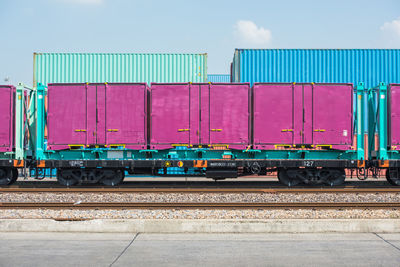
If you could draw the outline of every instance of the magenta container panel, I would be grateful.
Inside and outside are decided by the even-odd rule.
[[[67,149],[72,145],[77,145],[92,146],[96,145],[105,146],[123,146],[129,149],[141,149],[146,147],[147,123],[146,111],[147,105],[147,88],[146,84],[114,84],[49,84],[48,89],[48,149],[55,150]]]
[[[400,130],[399,132],[400,126],[400,84],[391,84],[390,87],[389,94],[390,92],[389,99],[389,106],[390,114],[388,117],[390,116],[390,120],[388,122],[389,134],[389,138],[388,143],[392,146],[397,147],[391,149],[395,149],[399,150],[400,140]]]
[[[353,101],[353,88],[352,84],[303,84],[281,83],[255,83],[253,87],[254,102],[253,106],[254,112],[253,122],[254,146],[257,149],[274,149],[282,147],[301,145],[307,145],[314,148],[321,147],[329,147],[344,150],[351,149],[352,144],[353,126],[353,109],[352,105]]]
[[[173,147],[174,145],[193,146],[203,145],[207,146],[212,145],[216,146],[223,145],[233,149],[246,149],[250,144],[250,118],[249,114],[250,106],[250,91],[249,84],[200,83],[186,84],[172,84],[152,83],[151,88],[151,135],[150,144],[152,149],[165,149]]]
[[[14,144],[14,105],[15,87],[11,86],[4,85],[0,85],[0,152],[7,152],[12,151]]]

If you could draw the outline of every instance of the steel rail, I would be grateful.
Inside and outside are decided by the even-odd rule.
[[[239,202],[219,203],[200,203],[176,202],[170,203],[148,202],[84,202],[80,203],[60,202],[2,202],[0,205],[0,209],[400,209],[400,202],[343,202],[339,203],[317,202],[300,202],[292,203],[288,202],[266,203]]]
[[[143,188],[109,187],[73,188],[29,188],[5,187],[0,189],[0,194],[3,193],[400,193],[400,187],[366,188],[349,187],[343,188]]]

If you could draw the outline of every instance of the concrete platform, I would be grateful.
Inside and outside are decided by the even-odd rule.
[[[399,266],[400,258],[400,234],[382,234],[366,233],[356,234],[336,233],[314,234],[154,234],[132,233],[119,234],[57,233],[20,233],[0,233],[0,266],[53,266],[58,264],[64,266],[192,266],[200,265],[205,266],[356,266]]]
[[[79,221],[57,221],[49,219],[0,219],[0,232],[84,232],[91,233],[95,232],[104,233],[134,233],[138,232],[143,233],[321,233],[330,232],[353,233],[400,233],[400,219],[273,219],[239,220],[235,219],[229,220],[208,220],[170,219],[172,220],[148,219],[110,219]]]

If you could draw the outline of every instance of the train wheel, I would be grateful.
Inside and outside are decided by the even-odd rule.
[[[106,170],[104,173],[104,178],[100,180],[101,183],[108,186],[115,186],[121,183],[123,180],[125,176],[125,174],[124,170],[116,169],[118,170]]]
[[[400,169],[396,168],[388,168],[386,172],[386,178],[387,180],[391,185],[400,186]]]
[[[297,179],[296,175],[289,175],[292,173],[286,169],[281,169],[279,170],[278,171],[278,178],[279,182],[286,186],[293,186],[297,185],[302,182],[298,179]]]
[[[14,169],[8,168],[0,168],[0,185],[9,185],[15,182],[18,176],[19,175],[15,175],[15,173]]]
[[[327,178],[325,183],[331,186],[337,186],[343,184],[345,180],[346,175],[345,174],[345,170],[343,169],[328,169],[329,171],[329,175]]]
[[[80,179],[79,179],[82,175],[82,171],[79,169],[73,169],[69,170],[57,169],[57,179],[59,183],[60,184],[64,186],[70,186],[74,185],[78,183]]]

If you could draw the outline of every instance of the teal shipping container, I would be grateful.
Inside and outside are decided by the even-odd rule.
[[[208,74],[207,76],[207,80],[208,82],[217,83],[230,83],[231,81],[231,76],[228,74]]]
[[[41,83],[46,86],[50,83],[130,83],[145,82],[149,84],[153,82],[165,83],[182,82],[191,82],[200,83],[207,82],[207,54],[187,54],[119,53],[34,53],[33,84]]]
[[[355,85],[360,82],[364,82],[366,88],[370,88],[378,86],[381,81],[387,84],[394,83],[400,83],[400,49],[236,49],[234,55],[231,72],[232,78],[232,82],[248,82],[252,84],[256,82],[274,82],[285,83],[289,82],[304,83],[314,82],[317,83],[352,83]]]

